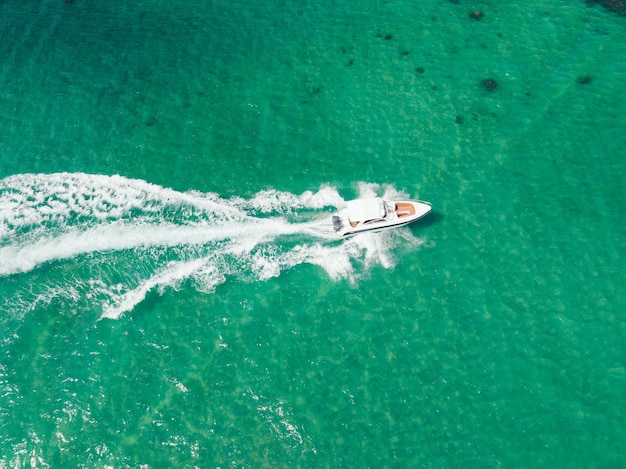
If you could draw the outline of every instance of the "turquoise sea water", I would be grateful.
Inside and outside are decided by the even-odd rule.
[[[625,148],[626,18],[585,2],[410,1],[158,1],[121,2],[4,0],[0,5],[0,430],[0,467],[623,467],[626,448]],[[433,213],[414,225],[391,232],[337,240],[331,232],[329,215],[346,200],[375,194],[425,199],[433,203]]]

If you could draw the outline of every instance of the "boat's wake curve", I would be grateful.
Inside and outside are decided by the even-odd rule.
[[[417,245],[419,241],[407,231],[392,234],[363,236],[339,241],[330,226],[330,212],[345,202],[336,190],[329,186],[299,195],[276,191],[263,191],[248,199],[238,198],[223,199],[214,194],[175,191],[141,181],[121,177],[68,173],[47,175],[16,175],[0,181],[0,309],[7,313],[0,321],[19,320],[26,312],[58,302],[71,303],[74,310],[97,310],[101,317],[116,318],[135,307],[149,292],[188,286],[209,292],[230,277],[250,281],[269,279],[298,264],[307,263],[321,266],[332,279],[355,279],[373,263],[389,267],[394,264],[389,253],[399,238]],[[366,196],[376,187],[361,184],[361,193]]]

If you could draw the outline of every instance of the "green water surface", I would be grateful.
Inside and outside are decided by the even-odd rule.
[[[626,450],[625,198],[626,18],[582,1],[481,2],[396,0],[339,1],[247,0],[100,2],[88,0],[0,1],[0,192],[5,178],[17,174],[67,172],[125,176],[181,191],[192,190],[248,198],[267,188],[298,194],[329,184],[347,198],[358,196],[358,182],[385,183],[434,205],[431,216],[405,229],[422,243],[394,248],[391,263],[367,262],[355,278],[334,279],[317,265],[298,264],[267,280],[227,278],[212,291],[201,291],[190,281],[148,292],[144,300],[117,320],[99,319],[101,310],[79,311],[63,295],[38,304],[4,305],[0,373],[0,467],[622,467]],[[81,272],[71,259],[43,265],[33,271],[0,277],[0,297],[61,283]],[[133,269],[142,269],[142,258],[131,249],[117,253]],[[468,14],[476,9],[484,13],[478,21]],[[483,85],[488,78],[498,85],[491,90]],[[20,240],[3,239],[1,248]]]

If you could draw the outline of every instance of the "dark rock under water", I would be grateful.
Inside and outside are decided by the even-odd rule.
[[[585,0],[589,4],[599,4],[608,9],[621,15],[626,16],[626,0]]]

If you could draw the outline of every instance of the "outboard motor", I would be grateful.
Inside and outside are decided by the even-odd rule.
[[[342,227],[343,226],[340,217],[336,215],[335,215],[332,217],[333,227],[335,231],[339,231]]]

